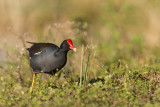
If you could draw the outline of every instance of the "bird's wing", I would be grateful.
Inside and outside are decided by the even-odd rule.
[[[26,49],[30,52],[29,53],[30,57],[34,56],[37,52],[37,54],[40,52],[46,49],[46,48],[50,48],[51,47],[56,49],[59,48],[59,47],[54,44],[50,43],[40,43],[28,42],[27,40],[27,43],[34,44],[29,48]]]

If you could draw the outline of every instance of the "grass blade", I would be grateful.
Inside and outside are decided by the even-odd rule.
[[[89,62],[90,60],[90,56],[91,52],[89,52],[87,63],[85,67],[84,82],[86,85],[87,83],[88,71]]]
[[[81,65],[80,78],[80,86],[82,86],[82,77],[83,69],[84,57],[84,47],[82,47],[82,51],[81,60]]]

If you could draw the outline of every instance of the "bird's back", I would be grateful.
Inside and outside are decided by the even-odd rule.
[[[34,44],[29,48],[26,49],[30,52],[29,53],[30,57],[34,56],[35,54],[40,52],[46,49],[47,48],[53,48],[51,49],[56,50],[60,48],[54,44],[50,43],[39,43],[29,42],[27,43]]]

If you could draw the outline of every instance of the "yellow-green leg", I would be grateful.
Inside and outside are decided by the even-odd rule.
[[[30,94],[33,90],[33,88],[34,82],[35,80],[33,79],[37,76],[36,75],[34,72],[33,77],[32,84],[30,88]]]

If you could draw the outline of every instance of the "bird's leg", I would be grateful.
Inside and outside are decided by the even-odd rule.
[[[34,83],[34,79],[36,76],[35,72],[33,75],[33,77],[32,84],[30,88],[30,94],[32,92]]]

